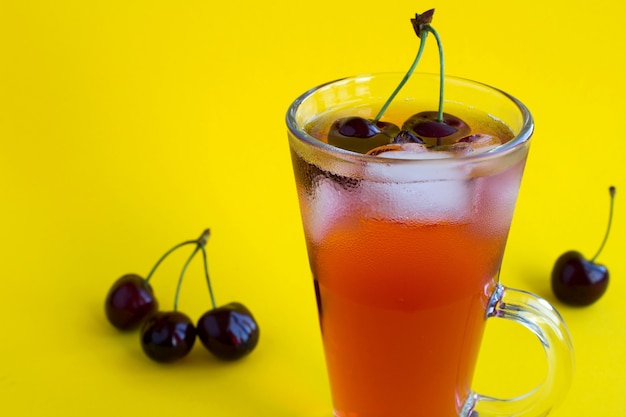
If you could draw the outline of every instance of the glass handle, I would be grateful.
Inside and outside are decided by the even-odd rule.
[[[486,317],[496,317],[511,320],[523,325],[536,335],[544,348],[548,364],[546,379],[538,386],[530,392],[518,397],[510,399],[498,399],[475,393],[473,406],[466,415],[470,417],[539,417],[546,416],[557,404],[561,402],[570,386],[574,370],[574,352],[569,332],[559,313],[545,300],[531,293],[499,285],[491,298]]]

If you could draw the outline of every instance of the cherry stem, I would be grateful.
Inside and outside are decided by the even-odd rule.
[[[200,243],[196,241],[197,245],[196,247],[187,260],[184,265],[181,271],[177,285],[174,302],[174,311],[177,311],[178,305],[178,301],[184,275],[189,264],[196,254],[200,248]]]
[[[614,186],[609,187],[610,199],[610,207],[609,220],[605,235],[600,247],[596,254],[592,257],[590,262],[593,263],[602,251],[608,239],[609,234],[611,227],[613,215],[614,208],[614,204],[616,189]]]
[[[424,50],[426,39],[428,33],[428,29],[423,29],[420,34],[420,45],[416,56],[410,68],[405,75],[399,84],[385,103],[377,115],[373,120],[373,123],[376,124],[382,117],[384,113],[395,97],[399,92],[410,77],[414,71],[417,65],[420,60]]]
[[[170,249],[163,255],[162,256],[153,267],[149,273],[144,281],[144,286],[147,286],[149,281],[160,264],[173,252],[179,248],[186,245],[191,244],[197,244],[197,240],[190,240],[178,244]]]
[[[149,273],[144,281],[144,286],[147,286],[149,281],[161,263],[174,251],[183,246],[190,244],[195,244],[196,247],[185,263],[181,271],[177,285],[174,302],[174,311],[177,311],[178,301],[184,275],[189,264],[199,250],[202,249],[203,253],[205,252],[205,248],[210,234],[210,229],[205,229],[199,238],[195,240],[190,240],[179,243],[170,249],[158,260]],[[206,254],[205,256],[205,271],[207,275],[207,281],[208,279],[208,274],[206,260]],[[209,288],[211,292],[211,296],[214,308],[215,308],[215,303],[213,299],[213,295],[209,283]]]
[[[207,242],[210,235],[210,230],[206,229],[201,237],[198,241],[199,245],[198,247],[202,250],[203,257],[203,261],[205,276],[210,295],[212,305],[213,309],[217,308],[211,283],[208,268],[208,263],[206,247]]]
[[[211,283],[208,270],[207,252],[205,246],[201,246],[201,247],[203,255],[204,265],[205,276],[211,299],[211,302],[214,309],[217,308]]]
[[[444,54],[441,40],[439,35],[437,31],[430,25],[426,25],[426,30],[432,33],[436,40],[438,47],[439,56],[440,72],[440,80],[439,97],[438,112],[437,121],[441,123],[443,122],[443,109],[444,87]]]

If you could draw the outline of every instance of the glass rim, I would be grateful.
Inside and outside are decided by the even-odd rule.
[[[445,75],[445,79],[469,85],[477,86],[498,94],[511,103],[519,110],[522,117],[521,127],[511,140],[495,148],[485,152],[448,158],[427,158],[421,159],[399,158],[391,158],[374,155],[366,155],[336,147],[317,139],[306,132],[303,127],[299,125],[296,119],[297,112],[301,104],[315,93],[331,85],[347,82],[353,80],[395,76],[402,77],[405,73],[393,72],[384,72],[380,73],[370,73],[339,78],[316,86],[304,92],[295,99],[288,108],[286,114],[286,122],[289,132],[295,136],[298,140],[322,152],[331,154],[336,158],[343,160],[356,161],[368,163],[401,164],[439,165],[444,164],[462,164],[494,159],[507,155],[519,149],[529,142],[534,130],[534,120],[529,110],[520,100],[508,93],[494,86],[467,78]],[[426,76],[439,78],[438,74],[422,72],[415,72],[412,77],[422,77]]]

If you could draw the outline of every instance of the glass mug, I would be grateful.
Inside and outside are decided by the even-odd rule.
[[[286,121],[304,231],[314,284],[335,417],[446,417],[545,416],[566,394],[573,372],[573,351],[569,333],[560,315],[551,305],[536,295],[506,287],[499,283],[499,272],[534,125],[528,109],[512,96],[484,84],[451,77],[445,77],[446,111],[462,118],[478,110],[507,124],[514,136],[510,141],[490,151],[467,156],[436,159],[392,159],[344,151],[312,137],[308,125],[316,120],[327,128],[333,120],[350,115],[373,119],[404,74],[376,74],[343,79],[318,86],[298,97],[288,109]],[[521,323],[538,337],[548,359],[548,375],[539,387],[520,397],[502,400],[472,392],[471,382],[487,317],[498,317]],[[438,109],[439,75],[414,74],[391,104],[386,114]]]

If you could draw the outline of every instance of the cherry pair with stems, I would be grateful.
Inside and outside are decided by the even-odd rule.
[[[248,354],[256,347],[259,337],[259,327],[249,310],[242,303],[232,302],[220,307],[216,305],[209,276],[206,247],[210,232],[207,228],[198,239],[182,242],[170,249],[159,259],[145,279],[135,274],[124,275],[113,284],[106,298],[105,307],[106,316],[112,325],[121,330],[130,330],[141,326],[140,335],[140,342],[145,355],[158,362],[171,362],[182,358],[190,352],[198,337],[206,349],[220,359],[229,360],[238,359]],[[203,253],[204,270],[213,308],[202,315],[195,326],[189,317],[178,310],[178,301],[180,290],[186,269],[199,250]],[[168,255],[181,247],[194,243],[196,247],[184,265],[178,280],[173,311],[158,311],[158,304],[149,281],[160,264]]]
[[[411,23],[416,34],[420,40],[418,52],[410,68],[386,101],[374,119],[367,119],[360,117],[347,117],[336,120],[331,126],[328,135],[328,144],[358,153],[378,155],[385,152],[391,152],[399,150],[398,145],[413,143],[424,145],[433,150],[452,150],[456,142],[471,142],[478,139],[481,135],[469,135],[470,129],[466,122],[455,116],[443,111],[444,97],[444,61],[442,44],[438,33],[431,25],[434,13],[434,8],[421,14],[416,14]],[[434,36],[438,46],[440,70],[439,97],[438,111],[423,111],[412,116],[403,123],[402,129],[393,123],[381,120],[388,107],[412,75],[424,51],[427,37],[430,33]]]

